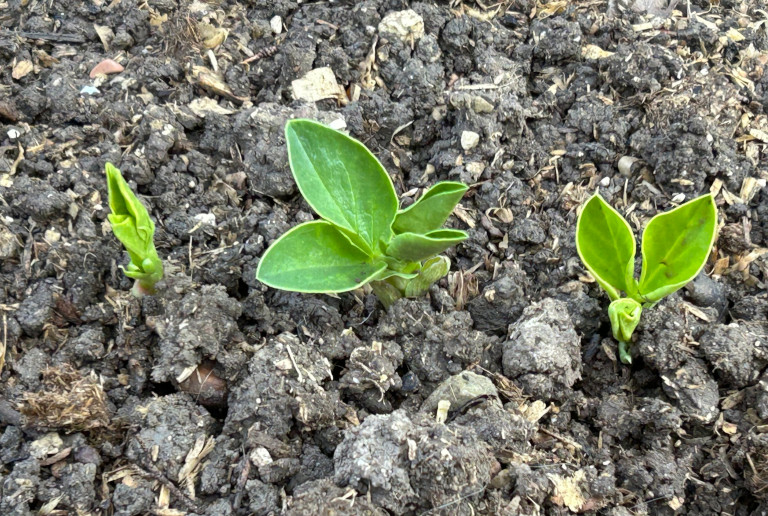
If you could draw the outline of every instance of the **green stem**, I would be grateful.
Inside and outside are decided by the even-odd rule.
[[[131,290],[132,295],[139,299],[145,295],[151,295],[155,293],[154,283],[143,282],[139,280],[136,280]]]
[[[630,350],[630,343],[623,341],[619,341],[618,346],[619,357],[622,363],[629,365],[633,364],[632,363],[632,358]]]
[[[374,281],[370,283],[372,289],[377,298],[381,301],[386,310],[399,299],[403,297],[403,293],[390,283],[385,280],[383,281]]]

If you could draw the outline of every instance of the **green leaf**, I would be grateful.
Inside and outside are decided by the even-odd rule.
[[[634,270],[634,261],[636,245],[632,231],[625,219],[596,193],[587,201],[578,219],[576,231],[576,244],[578,253],[582,261],[601,287],[607,292],[612,300],[620,299],[619,291],[634,293],[635,289]]]
[[[383,261],[372,262],[371,258],[357,247],[332,223],[325,221],[313,221],[296,226],[284,234],[269,247],[263,256],[257,269],[256,278],[263,283],[274,288],[298,292],[317,293],[345,292],[359,287],[369,282],[387,267]]]
[[[380,255],[392,236],[392,225],[398,205],[396,194],[389,176],[381,164],[362,143],[342,133],[310,120],[291,120],[286,125],[285,132],[291,169],[302,195],[317,214],[345,230],[346,234],[369,255]]]
[[[107,180],[109,205],[111,212],[108,217],[113,233],[123,245],[130,256],[131,262],[125,270],[126,276],[133,278],[143,283],[145,288],[151,290],[153,284],[163,278],[163,266],[155,248],[153,240],[155,230],[155,226],[147,210],[132,191],[119,170],[110,163],[106,163],[105,169]]]
[[[423,234],[440,228],[452,212],[469,187],[461,182],[441,182],[434,185],[412,205],[397,213],[393,226],[395,233],[403,233],[407,232]]]
[[[385,269],[374,278],[379,281],[384,280],[391,278],[413,279],[418,276],[418,272],[414,272],[410,273],[396,271],[389,269]]]
[[[411,261],[420,261],[435,256],[448,248],[461,242],[467,238],[467,234],[463,231],[448,229],[442,229],[430,232],[424,235],[413,233],[403,233],[395,236],[387,247],[386,254],[400,260]]]
[[[431,285],[439,280],[449,272],[450,268],[450,260],[444,256],[438,256],[426,261],[423,266],[417,277],[407,282],[405,290],[405,297],[413,298],[422,296],[428,291]]]
[[[653,303],[677,290],[695,278],[705,264],[714,243],[717,224],[717,211],[712,195],[708,194],[688,202],[670,211],[657,215],[649,222],[644,231],[642,241],[642,271],[639,286],[640,295],[644,301]]]

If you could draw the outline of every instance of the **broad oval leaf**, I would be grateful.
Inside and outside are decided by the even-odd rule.
[[[397,197],[389,175],[372,153],[360,142],[340,132],[313,121],[300,119],[288,121],[285,132],[291,169],[302,195],[318,215],[344,229],[353,240],[370,255],[381,255],[392,235],[391,226],[398,207]]]
[[[448,248],[461,242],[467,238],[467,234],[463,231],[450,229],[441,229],[424,234],[408,233],[403,233],[395,236],[387,247],[386,254],[399,260],[410,261],[421,261],[434,256]]]
[[[635,291],[634,278],[634,261],[636,245],[632,231],[625,219],[596,193],[587,201],[578,218],[576,232],[576,244],[578,253],[582,261],[601,287],[607,292],[612,300],[620,299],[619,291],[631,293]]]
[[[423,234],[440,228],[447,219],[468,188],[464,183],[445,181],[434,185],[413,204],[404,210],[397,212],[393,226],[394,233],[403,233],[407,232]]]
[[[363,286],[386,268],[386,263],[380,261],[372,262],[370,257],[351,243],[347,237],[332,223],[325,221],[313,221],[296,226],[284,234],[269,247],[263,256],[257,269],[256,278],[270,287],[297,292],[318,293],[344,292]]]
[[[656,302],[680,288],[695,278],[704,266],[714,243],[717,224],[717,211],[712,195],[708,194],[683,204],[677,208],[653,217],[644,230],[642,241],[642,271],[638,291],[645,302]]]

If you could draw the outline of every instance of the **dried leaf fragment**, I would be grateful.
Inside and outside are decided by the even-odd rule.
[[[34,67],[31,61],[27,60],[23,60],[18,62],[17,62],[13,69],[11,74],[13,79],[18,80],[26,76],[32,71]]]
[[[230,115],[236,111],[221,107],[215,99],[208,97],[200,97],[190,102],[188,106],[195,115],[203,118],[208,114]]]
[[[584,470],[580,470],[575,472],[572,477],[564,477],[557,475],[548,475],[554,486],[554,493],[551,500],[557,505],[566,507],[573,512],[579,512],[586,503],[586,498],[579,485],[585,480],[586,476]]]
[[[224,43],[228,36],[228,31],[223,28],[218,28],[206,22],[202,22],[198,24],[198,31],[203,42],[203,46],[208,49],[214,48]]]
[[[211,92],[229,99],[240,104],[250,99],[237,96],[223,80],[222,78],[208,68],[201,66],[194,66],[192,69],[192,74],[198,85]]]
[[[606,58],[612,56],[614,52],[607,51],[600,48],[598,45],[589,44],[582,48],[582,56],[587,59],[601,59]]]
[[[343,89],[338,84],[333,70],[329,67],[322,67],[310,71],[301,78],[296,80],[292,81],[292,88],[295,99],[313,102],[325,99],[335,98],[341,101],[346,100],[346,95]]]

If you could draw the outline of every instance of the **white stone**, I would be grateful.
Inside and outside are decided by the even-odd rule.
[[[461,137],[461,144],[462,148],[466,151],[470,150],[476,146],[479,142],[481,136],[477,133],[472,131],[463,131]]]
[[[273,462],[273,460],[269,452],[266,448],[262,447],[258,447],[253,450],[250,454],[250,459],[253,464],[258,467],[267,465]]]
[[[347,126],[346,122],[343,118],[339,118],[334,120],[328,124],[329,127],[336,130],[341,131],[345,130]]]
[[[194,216],[194,219],[198,222],[204,225],[211,226],[216,226],[216,218],[214,214],[210,213],[201,213]]]
[[[470,173],[470,176],[473,181],[476,181],[480,177],[483,172],[485,168],[485,164],[481,162],[470,162],[465,165],[466,170]]]
[[[283,27],[282,18],[279,16],[274,16],[270,21],[270,26],[274,34],[280,34],[282,31]]]
[[[30,443],[30,447],[29,451],[30,455],[38,460],[57,453],[63,449],[64,445],[63,441],[57,433],[47,433],[42,437]]]
[[[410,42],[415,42],[424,36],[424,24],[423,19],[416,11],[408,10],[393,12],[386,15],[379,24],[378,29],[380,34],[393,34],[403,41]]]

